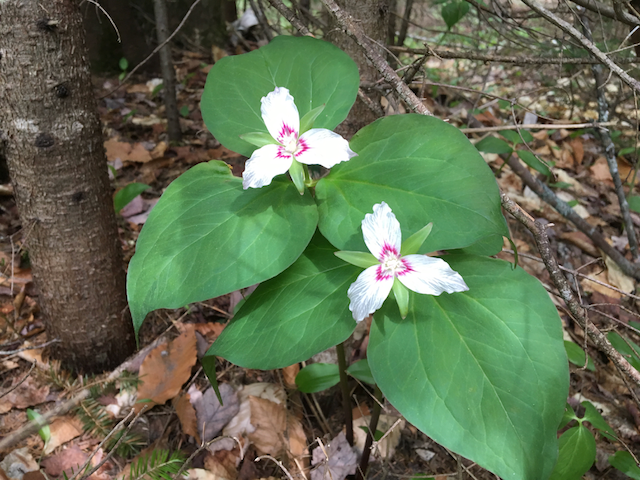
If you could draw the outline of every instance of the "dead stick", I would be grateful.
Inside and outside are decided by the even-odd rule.
[[[533,234],[542,259],[551,278],[570,311],[573,317],[598,349],[607,355],[618,368],[627,375],[632,382],[640,387],[640,374],[610,343],[606,337],[588,318],[583,307],[577,300],[566,278],[563,274],[556,259],[552,253],[545,227],[539,222],[533,220],[523,209],[504,194],[501,194],[502,207],[512,215]]]
[[[529,188],[547,203],[553,207],[564,217],[574,223],[577,228],[588,236],[594,243],[599,248],[617,264],[626,275],[633,277],[637,280],[640,280],[640,267],[630,262],[607,242],[603,235],[598,231],[596,227],[592,226],[583,219],[565,202],[558,198],[548,186],[536,179],[522,163],[514,155],[506,162],[512,170],[518,175]]]

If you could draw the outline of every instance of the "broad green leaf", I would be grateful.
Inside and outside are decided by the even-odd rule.
[[[607,334],[607,338],[615,349],[624,356],[635,369],[640,371],[640,347],[632,341],[628,339],[623,339],[616,331],[611,331]]]
[[[575,365],[581,368],[585,366],[585,360],[587,360],[587,370],[591,371],[595,371],[595,366],[591,357],[587,355],[581,347],[575,343],[570,341],[564,341],[565,347],[569,361]]]
[[[334,255],[335,250],[320,234],[316,234],[307,249],[293,265],[275,278],[261,284],[246,301],[229,324],[215,341],[203,359],[205,369],[214,367],[214,356],[220,356],[244,368],[269,369],[282,368],[308,358],[347,339],[356,326],[348,307],[347,290],[363,270],[344,262]]]
[[[368,349],[368,360],[375,381],[392,404],[414,425],[442,445],[472,460],[503,478],[537,480],[546,478],[553,468],[557,454],[557,428],[564,412],[569,384],[568,364],[563,344],[561,320],[546,291],[537,279],[504,261],[466,255],[451,255],[443,257],[453,269],[461,274],[470,289],[466,292],[436,296],[411,294],[409,316],[401,321],[396,304],[390,298],[374,316]]]
[[[320,214],[320,230],[333,245],[342,250],[367,251],[362,236],[361,223],[366,213],[372,213],[373,205],[383,201],[389,204],[400,223],[405,240],[429,223],[433,222],[433,229],[419,251],[425,253],[438,250],[468,247],[486,237],[509,236],[505,220],[501,213],[498,187],[492,172],[475,148],[458,129],[436,118],[421,115],[409,114],[382,118],[360,130],[352,139],[351,147],[359,155],[333,168],[331,174],[319,181],[316,187],[316,198]],[[493,244],[492,255],[501,250],[502,241]]]
[[[158,308],[177,308],[190,303],[216,297],[267,280],[289,267],[305,249],[314,233],[317,222],[317,210],[309,193],[301,196],[289,179],[278,179],[263,188],[242,190],[242,180],[231,175],[228,165],[218,161],[197,164],[173,182],[167,189],[151,213],[137,241],[136,252],[129,265],[127,291],[136,333],[147,313]]]
[[[460,0],[453,0],[448,3],[444,5],[441,11],[441,15],[447,26],[449,30],[464,17],[469,10],[470,6],[466,1]]]
[[[547,176],[551,176],[551,172],[547,166],[529,150],[518,150],[516,153],[518,154],[519,158],[523,161],[529,166],[535,170]]]
[[[633,211],[637,213],[640,213],[640,196],[638,196],[630,195],[627,199],[629,206],[629,208]]]
[[[631,478],[635,480],[640,480],[640,469],[638,465],[633,457],[629,452],[625,451],[617,451],[614,455],[610,456],[608,460],[611,465],[618,470],[624,473]]]
[[[226,147],[249,157],[256,147],[240,139],[239,135],[250,132],[268,132],[261,117],[261,99],[277,87],[287,87],[293,97],[301,117],[326,103],[326,106],[314,121],[314,127],[332,129],[345,119],[355,100],[359,86],[359,73],[356,65],[348,55],[330,43],[310,37],[280,36],[264,47],[246,54],[225,57],[218,61],[209,72],[201,102],[201,108],[204,122],[213,135]]]
[[[150,188],[150,186],[143,183],[130,183],[121,189],[115,194],[114,199],[114,208],[116,213],[120,212],[120,211],[136,197],[146,190]]]
[[[313,393],[322,391],[330,388],[339,383],[340,379],[339,367],[335,364],[317,363],[313,363],[303,368],[296,377],[295,381],[299,390],[305,393]]]
[[[582,421],[586,421],[590,422],[593,427],[601,431],[609,440],[616,441],[616,436],[615,432],[609,424],[605,420],[600,413],[591,402],[585,401],[581,403],[585,408],[585,413]]]
[[[513,148],[509,144],[503,140],[493,136],[489,136],[475,144],[477,150],[485,153],[489,153],[509,155],[513,152]]]
[[[559,453],[557,463],[549,480],[578,480],[582,479],[583,474],[589,470],[595,461],[596,453],[596,443],[592,433],[585,427],[581,425],[571,428],[562,434],[558,442],[559,446]]]
[[[363,382],[374,385],[375,381],[372,375],[367,359],[362,359],[350,365],[347,369],[347,373],[357,379]]]
[[[512,143],[516,145],[524,143],[528,143],[532,141],[533,137],[529,131],[525,130],[520,130],[520,134],[516,131],[512,130],[504,130],[497,132],[502,136]]]

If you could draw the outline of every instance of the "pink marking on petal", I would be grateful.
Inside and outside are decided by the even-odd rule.
[[[411,266],[405,259],[401,259],[400,261],[403,267],[403,269],[396,272],[397,277],[398,276],[402,276],[408,273],[414,272],[415,271]]]
[[[292,154],[286,150],[283,146],[279,146],[276,154],[276,158],[287,159],[291,158],[292,156]]]
[[[393,276],[383,269],[382,265],[378,265],[376,269],[376,275],[375,280],[378,281],[382,281],[387,280]]]
[[[296,156],[303,154],[310,149],[309,145],[308,144],[305,140],[301,138],[300,140],[299,138],[297,143],[298,147],[295,153]]]
[[[382,249],[381,254],[381,258],[386,258],[390,256],[398,257],[399,253],[396,247],[389,244],[385,242]]]
[[[288,125],[284,123],[283,124],[279,133],[279,137],[277,140],[282,143],[283,140],[287,137],[293,135],[297,138],[298,134],[293,128]]]

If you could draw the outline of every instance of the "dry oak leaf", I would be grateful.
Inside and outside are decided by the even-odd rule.
[[[47,455],[53,452],[58,447],[77,437],[83,433],[83,426],[81,421],[78,417],[72,416],[66,416],[56,419],[50,426],[50,430],[51,436],[49,440],[46,444],[43,453]]]
[[[295,381],[295,379],[300,370],[300,366],[297,362],[296,364],[291,365],[282,369],[283,378],[285,385],[289,388],[297,388]]]
[[[311,480],[344,480],[346,476],[355,474],[359,456],[354,447],[350,446],[346,440],[345,433],[342,431],[323,448],[320,446],[313,450],[312,463],[315,467],[311,472]]]
[[[197,429],[202,435],[202,440],[207,442],[215,438],[229,421],[236,416],[239,410],[239,401],[236,392],[230,385],[225,383],[219,386],[219,391],[224,405],[221,405],[212,387],[209,387],[203,394],[193,386],[189,391],[191,403],[196,411],[197,419]]]
[[[189,379],[192,368],[195,364],[197,359],[195,329],[191,326],[186,328],[184,333],[166,344],[161,345],[152,350],[143,361],[140,367],[139,376],[141,383],[138,387],[137,395],[138,403],[134,406],[136,413],[140,411],[145,404],[149,404],[148,399],[153,404],[163,404],[168,400],[178,395],[183,384]]]
[[[118,158],[122,161],[128,160],[128,156],[132,149],[132,145],[127,142],[121,142],[114,138],[113,138],[104,142],[104,148],[105,148],[108,161],[113,162]]]
[[[25,447],[14,450],[6,455],[0,464],[0,475],[3,471],[5,475],[9,480],[20,480],[26,472],[35,471],[39,469],[38,463],[33,458],[29,451],[29,447]]]
[[[286,404],[286,394],[284,390],[281,386],[269,383],[259,382],[243,386],[238,392],[240,403],[239,411],[223,430],[225,436],[241,438],[254,431],[255,427],[251,423],[251,409],[250,396],[257,397],[269,400],[277,404]]]
[[[31,376],[30,376],[16,388],[0,399],[0,414],[4,414],[14,408],[22,409],[40,404],[46,401],[50,389],[48,385],[41,385]],[[15,376],[12,385],[13,387],[23,378]]]
[[[145,147],[142,143],[135,143],[131,151],[128,156],[128,160],[139,163],[145,163],[150,161],[153,159],[149,151]]]
[[[380,458],[391,459],[400,440],[401,432],[405,425],[405,420],[401,418],[397,425],[398,417],[390,415],[381,414],[379,418],[377,429],[385,434],[382,440],[376,443],[376,448],[372,451],[373,458]],[[354,446],[360,453],[363,451],[366,440],[367,434],[363,427],[368,428],[370,421],[370,416],[363,416],[353,421],[354,441]]]
[[[201,443],[200,437],[198,431],[198,424],[195,410],[190,401],[190,397],[189,393],[184,393],[172,399],[172,404],[175,410],[181,425],[183,433],[191,436],[195,439],[197,444]]]
[[[204,460],[204,465],[206,470],[212,473],[219,479],[234,480],[238,478],[237,466],[239,465],[240,460],[236,449],[236,451],[224,450],[218,450],[213,453],[208,452]]]
[[[277,404],[268,400],[251,396],[249,400],[251,408],[251,424],[255,427],[254,431],[248,434],[248,438],[254,445],[259,453],[276,456],[288,451],[295,457],[299,457],[306,452],[306,436],[299,420],[287,412],[284,404]]]
[[[41,464],[44,468],[46,473],[51,477],[59,477],[65,471],[69,477],[70,476],[73,468],[73,472],[77,471],[79,467],[83,465],[89,456],[76,445],[72,445],[51,456],[44,459]]]

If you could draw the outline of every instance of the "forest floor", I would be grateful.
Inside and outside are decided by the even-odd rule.
[[[323,479],[322,473],[308,471],[311,464],[342,429],[341,399],[337,389],[306,395],[295,390],[296,365],[281,371],[246,370],[222,361],[218,376],[226,406],[220,408],[197,361],[229,321],[244,291],[176,310],[151,313],[141,332],[143,352],[127,363],[125,372],[105,383],[102,379],[76,376],[59,368],[42,349],[23,349],[47,342],[28,263],[21,249],[23,239],[10,185],[0,186],[0,254],[5,269],[0,291],[0,342],[5,350],[18,352],[0,357],[0,438],[18,432],[27,422],[28,408],[43,414],[92,385],[91,396],[52,424],[47,445],[36,432],[11,447],[0,465],[9,477],[27,479],[72,477],[84,465],[108,460],[90,476],[95,480],[141,477],[154,467],[175,474],[180,464],[178,457],[150,457],[150,452],[179,452],[182,457],[194,456],[187,470],[191,478],[203,480],[285,478],[284,468],[294,476],[301,471],[314,480]],[[198,105],[211,60],[209,55],[184,51],[176,64],[183,143],[169,146],[158,78],[141,77],[117,90],[118,77],[94,78],[114,192],[136,182],[150,186],[117,213],[125,260],[134,254],[136,237],[165,187],[194,164],[217,158],[231,164],[235,175],[241,175],[245,159],[221,146],[204,128]],[[432,80],[473,88],[495,96],[480,95],[461,88],[414,84],[433,114],[459,127],[492,127],[514,124],[513,112],[520,123],[551,123],[549,118],[571,125],[597,119],[588,67],[576,67],[573,73],[551,65],[540,70],[431,57],[426,66]],[[636,283],[603,257],[591,240],[529,190],[496,153],[482,155],[495,173],[501,189],[536,218],[554,224],[548,229],[559,264],[573,272],[570,276],[594,323],[605,331],[617,331],[631,342],[640,343]],[[570,405],[578,408],[583,400],[593,403],[621,441],[611,441],[597,433],[597,461],[585,478],[627,478],[609,466],[608,456],[625,448],[640,453],[640,413],[629,388],[613,365],[587,342],[581,329],[570,318],[539,258],[532,236],[507,214],[512,238],[520,254],[519,264],[548,288],[565,326],[565,339],[586,348],[591,360],[587,369],[571,364]],[[558,196],[571,203],[582,218],[599,229],[623,255],[630,256],[616,196],[601,145],[591,129],[539,127],[525,145],[551,167]],[[374,463],[369,478],[465,478],[492,479],[496,476],[444,449],[399,417],[387,404],[380,429],[392,430]],[[619,99],[614,120],[618,148],[636,144],[633,98],[622,97],[614,81],[607,86],[609,93]],[[115,454],[107,456],[114,442],[100,443],[119,421],[138,412],[137,398],[152,398],[156,405],[132,422]],[[373,403],[369,389],[353,382],[356,422],[364,422]],[[364,357],[369,327],[363,322],[350,346],[350,361]],[[633,178],[632,152],[618,158],[623,180]],[[578,83],[545,85],[545,77],[578,78]],[[391,95],[385,103],[388,114],[405,112]],[[356,463],[346,454],[336,464],[346,472]],[[221,435],[227,437],[203,450],[197,446]],[[499,258],[514,261],[508,241]],[[475,142],[496,133],[482,132],[468,135]],[[230,436],[244,437],[243,451]],[[518,108],[498,98],[517,99]],[[635,226],[640,228],[640,215],[632,213]],[[248,422],[258,428],[248,433]]]

